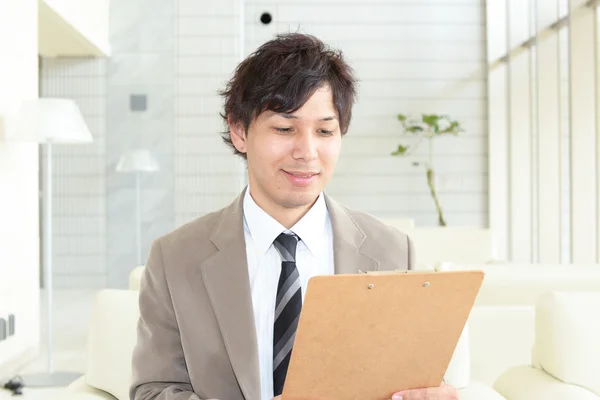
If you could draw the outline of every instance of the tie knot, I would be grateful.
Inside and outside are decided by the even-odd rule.
[[[273,244],[279,252],[283,260],[284,261],[295,262],[296,250],[299,238],[296,234],[281,233],[275,240]]]

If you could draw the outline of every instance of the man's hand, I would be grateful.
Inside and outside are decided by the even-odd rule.
[[[393,395],[392,400],[459,400],[459,395],[457,390],[450,386],[443,383],[440,387],[432,388],[408,390],[399,392]]]
[[[394,394],[391,400],[459,400],[459,395],[457,390],[450,386],[443,383],[440,387],[434,388],[418,389],[402,391]],[[273,400],[280,400],[282,399],[281,395],[274,398]]]

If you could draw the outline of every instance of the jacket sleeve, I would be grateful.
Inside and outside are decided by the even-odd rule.
[[[140,316],[137,327],[137,343],[133,353],[132,364],[132,384],[130,390],[130,400],[203,400],[193,392],[185,360],[178,326],[168,285],[166,279],[162,257],[160,240],[153,242],[148,261],[141,280],[139,299]]]

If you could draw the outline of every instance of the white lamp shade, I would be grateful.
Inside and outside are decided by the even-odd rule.
[[[160,170],[157,162],[149,151],[145,149],[138,149],[136,150],[128,151],[122,155],[116,168],[117,172],[151,172]]]
[[[50,142],[57,143],[69,143],[92,142],[93,138],[76,103],[72,100],[68,99],[44,98],[24,101],[18,114],[17,127],[15,134],[7,139],[9,140],[35,142],[40,143]]]

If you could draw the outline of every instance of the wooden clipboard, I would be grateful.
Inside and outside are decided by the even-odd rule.
[[[283,400],[389,400],[392,394],[401,390],[440,386],[482,283],[484,275],[482,271],[412,272],[351,274],[312,277],[308,284],[283,393]]]

